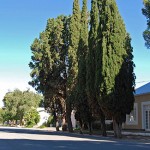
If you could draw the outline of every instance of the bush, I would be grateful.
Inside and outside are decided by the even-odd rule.
[[[48,128],[51,124],[54,126],[54,117],[53,116],[49,116],[47,123]]]
[[[27,129],[28,128],[32,128],[35,124],[32,122],[28,122],[28,124],[26,124]]]
[[[44,123],[38,128],[42,128],[41,129],[46,127],[47,126],[46,123]]]
[[[4,112],[5,114],[4,110],[0,108],[0,124],[3,124],[4,120]]]
[[[32,127],[37,124],[40,120],[40,118],[39,113],[35,110],[37,109],[33,109],[31,110],[25,114],[24,118],[25,122],[25,126],[28,127]]]

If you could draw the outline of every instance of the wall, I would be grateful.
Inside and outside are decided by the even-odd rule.
[[[138,113],[137,112],[138,121],[136,125],[131,125],[133,124],[128,125],[125,123],[123,128],[126,129],[142,129],[142,102],[150,102],[150,93],[147,94],[140,95],[136,95],[135,98],[135,103],[137,103]]]

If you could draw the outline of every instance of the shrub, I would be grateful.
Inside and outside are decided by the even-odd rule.
[[[42,128],[41,129],[46,127],[47,126],[46,123],[44,123],[38,128]]]
[[[28,127],[32,127],[37,124],[40,120],[40,118],[39,113],[35,110],[37,109],[32,109],[26,113],[24,117],[25,122],[25,126]]]
[[[53,116],[49,116],[47,123],[48,128],[51,124],[54,126],[54,117]]]

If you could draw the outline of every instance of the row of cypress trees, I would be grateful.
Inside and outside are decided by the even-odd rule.
[[[125,120],[126,114],[129,114],[133,108],[134,98],[134,92],[135,80],[134,67],[131,42],[129,35],[126,31],[125,26],[118,10],[115,0],[91,0],[91,10],[89,15],[87,8],[87,0],[83,0],[82,11],[80,9],[79,0],[74,0],[73,7],[73,14],[70,16],[59,16],[56,18],[49,19],[45,30],[41,33],[39,38],[36,38],[31,46],[32,56],[31,61],[29,65],[32,70],[31,74],[32,80],[29,84],[33,86],[37,91],[42,92],[45,98],[45,106],[48,107],[53,103],[60,103],[63,111],[66,111],[66,115],[69,132],[73,131],[70,117],[72,109],[76,109],[80,122],[88,122],[90,131],[91,132],[92,117],[96,116],[101,120],[102,135],[106,136],[105,116],[113,119],[114,127],[114,132],[116,137],[121,137],[121,128],[122,124]]]

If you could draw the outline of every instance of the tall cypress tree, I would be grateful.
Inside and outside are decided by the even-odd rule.
[[[101,104],[103,110],[107,115],[112,116],[114,124],[114,126],[115,136],[120,137],[121,137],[121,126],[125,119],[124,119],[127,112],[127,108],[129,113],[130,112],[133,105],[133,99],[131,99],[131,103],[128,102],[129,105],[123,106],[122,104],[124,103],[124,99],[123,94],[127,100],[127,95],[124,95],[125,90],[124,87],[125,83],[123,78],[123,74],[126,73],[127,68],[124,66],[125,58],[123,58],[127,55],[126,42],[126,31],[125,26],[121,17],[118,11],[118,9],[115,0],[99,0],[100,23],[100,43],[99,41],[101,54],[100,57],[101,62],[99,70],[100,69],[101,70],[100,79],[99,103]],[[131,96],[133,92],[134,91],[130,92]],[[121,84],[120,80],[121,81],[123,82],[122,84]]]
[[[32,70],[31,74],[32,80],[30,83],[31,85],[41,92],[44,96],[45,107],[50,107],[54,106],[54,103],[63,104],[63,108],[65,112],[65,105],[64,107],[65,99],[65,94],[66,90],[65,86],[66,82],[66,78],[63,76],[66,76],[66,56],[67,52],[66,35],[64,37],[64,30],[66,30],[66,22],[67,18],[63,16],[59,16],[55,19],[49,19],[47,23],[47,25],[45,31],[41,33],[39,39],[35,39],[31,47],[32,53],[33,53],[32,60],[29,65]]]
[[[36,38],[31,46],[31,50],[33,55],[32,55],[31,59],[32,59],[30,63],[29,62],[29,66],[32,70],[30,74],[32,78],[32,81],[29,82],[30,85],[34,87],[37,91],[42,93],[43,95],[45,92],[46,81],[49,71],[46,69],[50,68],[50,60],[47,56],[51,55],[50,54],[50,50],[49,52],[50,47],[48,43],[48,37],[46,33],[47,32],[43,32],[39,34],[41,35],[40,36],[38,40],[38,38]]]
[[[68,128],[71,133],[73,131],[72,127],[71,118],[70,119],[71,115],[72,107],[71,109],[72,101],[75,97],[75,92],[77,80],[78,70],[78,65],[77,52],[79,43],[80,31],[80,23],[81,15],[80,11],[79,0],[74,0],[73,7],[73,13],[71,17],[70,24],[70,38],[69,42],[68,57],[68,69],[67,86],[67,93],[66,110],[67,116]]]
[[[90,24],[89,39],[88,38],[89,43],[88,45],[89,47],[87,57],[87,70],[86,81],[87,79],[86,89],[89,101],[89,104],[92,105],[93,101],[94,98],[95,100],[95,87],[94,89],[95,81],[95,54],[97,46],[97,39],[98,23],[99,25],[98,18],[98,11],[97,4],[96,0],[92,0],[91,5],[92,5],[90,17]]]
[[[99,50],[98,41],[99,40],[98,37],[99,19],[99,12],[97,2],[97,0],[92,0],[91,5],[92,6],[90,16],[90,28],[88,41],[89,41],[88,47],[89,47],[88,51],[86,65],[87,63],[87,67],[86,84],[86,90],[88,97],[88,102],[93,115],[99,116],[101,121],[102,133],[103,136],[106,136],[105,117],[98,102],[96,94],[97,90],[97,80],[96,76],[98,76],[98,74],[97,70],[99,66],[97,66],[97,51]]]
[[[81,15],[80,11],[79,0],[74,0],[73,7],[73,13],[71,17],[70,24],[70,37],[68,53],[68,61],[69,65],[68,72],[68,87],[71,92],[72,89],[75,85],[78,72],[78,68],[77,53],[79,43],[80,31],[80,21]]]
[[[126,120],[126,114],[130,114],[131,110],[133,109],[134,99],[134,94],[135,78],[134,69],[133,56],[132,51],[133,53],[133,49],[131,45],[131,40],[128,34],[127,33],[125,44],[126,53],[123,58],[123,62],[119,72],[115,79],[114,96],[114,100],[113,105],[114,109],[117,104],[117,108],[116,108],[113,113],[115,120],[115,124],[119,124],[119,129],[117,125],[114,126],[115,130],[115,133],[117,137],[121,137],[121,128],[122,122],[125,122]]]
[[[83,3],[81,15],[81,21],[80,38],[78,50],[78,67],[77,88],[75,104],[76,110],[77,108],[78,117],[80,117],[80,121],[86,122],[89,123],[89,129],[91,134],[91,114],[88,103],[87,99],[86,88],[86,61],[88,46],[88,19],[87,4],[87,0],[83,0]]]
[[[127,104],[126,109],[126,113],[129,114],[133,108],[133,104],[135,99],[134,98],[134,93],[133,95],[135,88],[135,81],[136,77],[134,71],[135,63],[134,65],[133,58],[134,58],[133,53],[133,48],[131,44],[131,39],[129,34],[127,34],[126,39],[126,47],[125,45],[126,51],[126,55],[124,59],[125,59],[124,61],[126,69],[126,78],[125,82],[127,86],[125,87],[127,87],[126,91],[127,89],[126,95],[127,93],[126,106]]]

